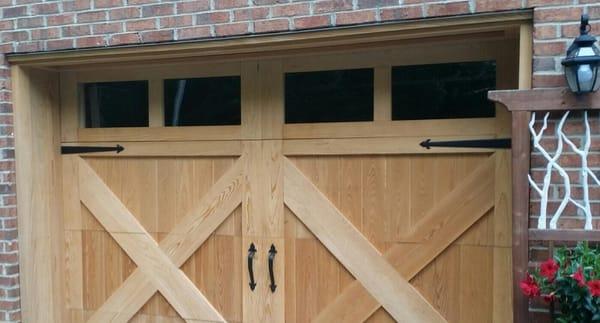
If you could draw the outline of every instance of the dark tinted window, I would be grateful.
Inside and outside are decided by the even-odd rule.
[[[219,77],[184,79],[173,79],[164,81],[164,90],[165,122],[165,126],[187,126],[210,125],[238,125],[241,123],[240,76],[233,76],[231,77]]]
[[[285,123],[293,123],[336,122],[361,121],[373,121],[373,69],[355,69],[353,70],[345,70],[310,72],[289,73],[285,74]]]
[[[87,128],[124,127],[143,127],[148,126],[148,85],[147,81],[128,81],[124,82],[115,82],[87,83],[83,84],[85,112],[85,124]]]
[[[399,120],[438,119],[455,118],[495,117],[494,104],[487,99],[487,91],[496,88],[496,65],[494,61],[485,61],[483,62],[474,62],[408,66],[392,67],[392,120]]]

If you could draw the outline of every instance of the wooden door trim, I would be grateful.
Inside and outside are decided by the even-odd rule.
[[[495,163],[496,156],[492,155],[481,165],[464,178],[457,186],[428,211],[407,237],[408,241],[420,241],[419,244],[407,246],[403,245],[395,245],[384,253],[384,257],[396,268],[405,279],[411,280],[459,237],[494,207],[494,182]],[[320,312],[313,322],[330,322],[338,320],[345,322],[364,322],[381,306],[357,280],[349,285],[330,303]]]
[[[169,234],[157,245],[152,238],[84,160],[79,160],[80,189],[82,201],[138,266],[138,267],[117,291],[115,291],[96,313],[91,317],[90,322],[127,322],[158,289],[184,319],[201,319],[224,321],[222,317],[179,268],[209,236],[241,203],[242,173],[243,160],[239,160],[211,188],[199,202]],[[179,288],[172,294],[169,286],[163,283],[171,282],[170,277],[176,277]],[[158,267],[168,269],[162,277],[151,277],[152,273],[159,272]],[[141,257],[148,253],[157,258],[153,263]],[[114,214],[101,208],[117,204]],[[153,265],[146,271],[143,267]],[[182,293],[187,287],[188,293]],[[139,246],[132,245],[139,242]],[[145,237],[143,241],[139,237]]]
[[[403,278],[369,241],[319,190],[290,160],[284,157],[284,202],[290,209],[311,231],[340,262],[345,267],[357,278],[369,292],[397,321],[408,322],[447,322],[408,281]]]
[[[490,138],[495,138],[491,135],[486,136],[474,136],[412,137],[366,138],[320,139],[291,139],[283,141],[283,154],[287,156],[320,156],[324,155],[337,156],[343,155],[347,156],[352,155],[383,155],[430,154],[484,153],[492,153],[494,149],[465,148],[446,148],[426,149],[419,144],[426,139],[430,139],[434,141],[479,139]]]
[[[100,152],[94,153],[94,156],[102,156],[114,158],[131,157],[167,157],[171,156],[186,157],[196,156],[199,157],[232,157],[241,156],[242,152],[242,141],[236,140],[230,141],[226,140],[220,141],[175,141],[171,142],[153,141],[134,142],[112,141],[90,142],[66,143],[62,146],[114,146],[118,144],[126,148],[121,152],[117,154],[113,152]]]

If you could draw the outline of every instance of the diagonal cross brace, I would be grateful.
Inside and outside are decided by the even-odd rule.
[[[409,240],[420,240],[421,243],[409,246],[401,245],[396,245],[388,250],[384,256],[400,273],[404,277],[409,280],[414,277],[476,222],[494,207],[494,186],[495,156],[493,155],[467,176],[449,193],[443,198],[431,209],[427,213],[407,238]],[[338,320],[345,322],[365,322],[381,305],[357,280],[348,286],[330,303],[323,309],[313,321],[324,323]]]
[[[225,321],[222,317],[198,290],[179,268],[209,236],[241,203],[242,172],[240,160],[222,177],[172,231],[157,245],[152,238],[85,161],[80,158],[81,200],[136,263],[138,267],[94,314],[88,322],[126,322],[133,317],[158,289],[162,293],[182,317],[188,320]],[[184,286],[184,291],[193,287],[195,291],[183,293],[172,285],[160,286],[165,280],[171,282],[171,277]],[[117,214],[106,214],[101,205],[116,206]],[[158,278],[154,277],[157,273],[162,273]]]
[[[286,204],[295,214],[324,245],[361,283],[364,287],[398,322],[429,322],[433,323],[446,321],[408,281],[403,278],[387,260],[383,258],[376,248],[346,218],[302,173],[293,163],[286,158],[284,162],[284,196]]]

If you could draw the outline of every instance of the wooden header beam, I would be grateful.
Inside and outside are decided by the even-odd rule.
[[[498,13],[482,13],[465,16],[453,16],[388,22],[364,26],[348,26],[311,30],[296,30],[288,32],[246,35],[234,37],[197,39],[186,41],[131,45],[116,47],[110,47],[15,54],[9,54],[8,59],[11,65],[15,64],[42,67],[57,67],[86,64],[165,59],[195,58],[213,56],[256,54],[263,55],[270,52],[286,51],[302,49],[321,48],[332,46],[353,46],[392,41],[456,35],[461,34],[500,31],[516,28],[523,24],[530,24],[533,16],[531,10],[516,10]]]

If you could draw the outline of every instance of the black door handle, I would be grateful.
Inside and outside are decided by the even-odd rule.
[[[269,251],[268,262],[270,279],[271,281],[270,288],[273,293],[275,292],[277,285],[275,284],[275,280],[273,266],[275,256],[277,252],[275,246],[272,244]]]
[[[254,278],[253,267],[253,259],[255,255],[257,250],[255,247],[254,243],[251,243],[250,247],[248,250],[248,257],[247,259],[248,263],[249,279],[249,283],[250,289],[253,291],[255,289],[256,285]]]

